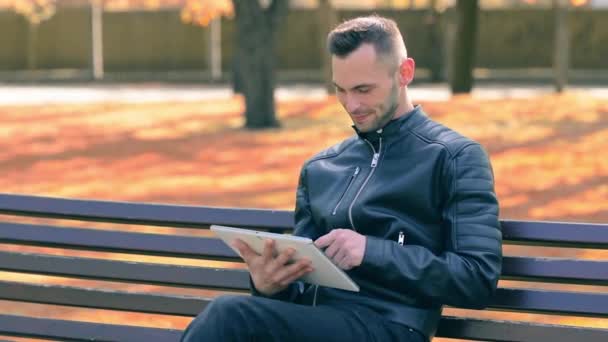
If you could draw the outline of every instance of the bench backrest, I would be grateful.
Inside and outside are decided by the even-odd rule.
[[[206,229],[213,224],[262,229],[277,232],[289,232],[293,226],[293,213],[289,211],[238,209],[82,200],[0,194],[0,214],[20,216],[76,220],[82,221],[81,228],[15,222],[6,216],[0,222],[0,244],[136,254],[144,256],[164,256],[181,258],[240,262],[238,256],[222,242],[212,237],[158,234],[86,228],[88,221],[184,228]],[[524,281],[534,284],[549,283],[595,285],[601,287],[600,291],[571,291],[500,286],[489,310],[608,318],[608,262],[582,259],[564,259],[512,256],[504,256],[502,279]],[[141,284],[159,285],[186,288],[198,288],[247,293],[249,288],[248,273],[242,269],[159,264],[10,251],[0,248],[0,271],[4,271]],[[64,285],[53,285],[0,280],[0,299],[14,301],[184,316],[195,316],[212,298],[192,296],[84,288]],[[2,309],[0,313],[0,335],[58,339],[130,341],[178,341],[181,330],[152,328],[16,316]],[[578,339],[586,341],[608,341],[608,330],[478,318],[455,317],[446,315],[442,319],[437,336],[478,340],[511,341],[572,341]],[[512,221],[502,220],[504,244],[608,249],[608,224],[592,224]]]

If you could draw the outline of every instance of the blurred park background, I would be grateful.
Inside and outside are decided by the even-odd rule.
[[[330,28],[345,19],[374,12],[394,18],[403,32],[410,56],[414,58],[418,67],[411,97],[433,118],[481,142],[491,155],[503,219],[608,222],[608,15],[608,0],[388,0],[241,0],[229,1],[195,0],[0,0],[0,187],[2,192],[67,197],[234,207],[293,209],[298,173],[303,162],[318,151],[353,134],[349,119],[333,94],[324,39]],[[105,311],[91,312],[64,307],[32,304],[18,305],[0,299],[0,312],[108,322],[136,321],[150,326],[184,328],[190,319]],[[504,254],[608,259],[608,251],[582,252],[572,249],[512,247]],[[0,272],[3,279],[125,289],[118,284]],[[608,327],[608,320],[597,320],[489,312],[499,318]],[[90,253],[91,257],[141,261],[132,255]],[[67,255],[65,250],[22,247],[19,251]],[[164,263],[201,263],[157,257],[145,261]],[[161,233],[185,233],[156,227],[131,228]],[[110,224],[87,224],[94,229],[118,229]],[[144,285],[127,290],[168,291]],[[17,250],[9,244],[0,244],[2,250]],[[457,314],[474,315],[479,313],[455,310]],[[193,290],[182,290],[186,294],[201,294]],[[592,290],[607,293],[602,286]]]

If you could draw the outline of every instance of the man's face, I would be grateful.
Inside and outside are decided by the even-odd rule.
[[[389,65],[384,59],[378,57],[372,44],[364,44],[344,58],[332,55],[332,62],[333,80],[339,101],[348,113],[357,129],[362,132],[368,132],[377,130],[385,126],[393,117],[399,106],[399,99],[401,91],[398,79],[398,67]]]

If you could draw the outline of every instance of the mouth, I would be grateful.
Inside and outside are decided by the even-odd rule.
[[[353,121],[357,124],[361,124],[365,122],[369,118],[371,114],[364,114],[362,115],[353,115],[352,117]]]

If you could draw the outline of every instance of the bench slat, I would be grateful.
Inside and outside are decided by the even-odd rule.
[[[128,262],[111,260],[32,254],[5,252],[0,251],[0,270],[70,277],[111,281],[123,281],[170,286],[199,287],[249,291],[249,273],[245,270],[186,266]]]
[[[503,260],[501,279],[507,279],[529,281],[532,279],[536,281],[585,284],[590,285],[608,285],[608,261],[599,261],[557,258],[540,258],[518,257],[504,257]]]
[[[177,342],[182,334],[181,330],[171,329],[147,328],[62,320],[26,317],[9,315],[0,315],[0,332],[7,335],[46,338],[81,340],[85,341],[96,340],[135,342],[144,341]],[[455,317],[442,317],[436,337],[455,337],[486,341],[502,341],[531,342],[549,340],[555,342],[585,341],[594,342],[602,342],[608,340],[608,329],[587,328],[508,321],[485,320]]]
[[[575,315],[597,317],[608,317],[608,293],[596,293],[574,292],[541,290],[504,288],[499,288],[489,307],[515,311],[526,311],[544,313],[557,313],[571,315]]]
[[[178,341],[182,333],[180,330],[128,326],[50,319],[26,317],[9,315],[0,315],[0,333],[7,335],[28,337],[66,339],[87,341],[96,340],[135,342],[144,341],[173,342]],[[485,320],[455,317],[442,317],[436,337],[454,337],[485,341],[502,341],[531,342],[549,340],[555,342],[585,341],[594,342],[605,342],[608,338],[608,329],[588,328],[508,321]]]
[[[99,230],[95,229],[69,228],[0,222],[0,242],[52,247],[83,249],[124,253],[133,253],[151,255],[240,261],[238,255],[234,252],[219,239],[170,235]],[[546,281],[557,282],[579,279],[578,283],[583,283],[593,285],[605,285],[608,281],[608,274],[605,262],[582,260],[574,260],[539,258],[505,257],[503,261],[503,275],[516,278],[521,277],[531,277]]]
[[[53,286],[12,282],[0,282],[0,298],[10,300],[24,301],[40,303],[90,307],[121,310],[180,315],[195,315],[208,303],[209,299],[187,296],[134,293],[70,287],[57,285]],[[500,288],[489,307],[501,310],[576,315],[594,317],[608,317],[608,294],[594,293],[585,293],[522,289],[510,289]]]
[[[562,222],[522,221],[501,220],[501,225],[503,233],[503,239],[509,242],[530,243],[537,245],[550,246],[548,245],[570,247],[608,249],[608,224],[574,223]]]
[[[0,315],[0,334],[25,337],[52,339],[86,341],[113,341],[136,342],[146,341],[169,342],[177,342],[181,338],[182,330],[116,325],[84,322],[38,318],[9,315]]]
[[[282,230],[293,227],[293,213],[289,211],[277,210],[244,209],[226,208],[215,208],[195,206],[110,201],[70,199],[0,193],[0,213],[36,217],[43,217],[65,219],[73,219],[87,221],[108,222],[177,227],[204,228],[211,224]]]
[[[17,215],[124,223],[165,226],[199,228],[206,228],[211,224],[259,228],[285,231],[293,228],[293,211],[280,210],[244,209],[141,203],[70,199],[10,194],[0,194],[0,213]],[[505,242],[528,243],[585,248],[608,248],[608,224],[501,220],[503,235]]]
[[[465,339],[484,341],[494,341],[535,342],[541,341],[564,342],[580,341],[593,342],[601,342],[608,341],[608,330],[596,328],[586,328],[569,326],[519,322],[510,321],[485,320],[455,317],[442,317],[436,336],[441,337],[454,337]]]
[[[162,256],[211,259],[218,260],[231,260],[240,261],[240,257],[221,240],[216,238],[195,237],[160,234],[139,233],[80,228],[70,228],[40,225],[22,224],[0,222],[0,242],[24,245],[92,250],[122,253],[131,253]]]
[[[172,295],[117,291],[81,288],[65,286],[32,284],[0,281],[0,299],[46,304],[51,304],[117,310],[159,314],[195,316],[209,303],[210,299],[197,297]]]
[[[248,276],[246,271],[221,268],[205,268],[199,267],[129,262],[111,260],[24,253],[6,252],[0,251],[0,270],[75,277],[90,279],[130,281],[166,285],[212,287],[240,290],[248,290]],[[593,285],[608,285],[608,262],[602,261],[515,257],[505,257],[503,261],[503,279],[514,280],[551,282]]]

